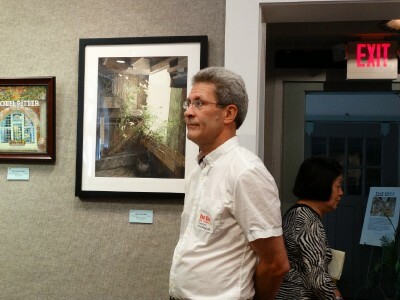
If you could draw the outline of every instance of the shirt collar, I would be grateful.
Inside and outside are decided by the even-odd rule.
[[[238,136],[234,136],[221,145],[217,148],[205,156],[203,157],[198,157],[198,163],[200,164],[204,163],[207,164],[212,165],[232,149],[238,146],[239,146],[239,140]]]

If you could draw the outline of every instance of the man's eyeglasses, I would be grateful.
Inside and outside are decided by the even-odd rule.
[[[192,105],[197,109],[202,109],[200,108],[206,104],[213,104],[220,107],[224,107],[224,105],[212,102],[210,102],[198,99],[192,100],[194,101],[188,100],[184,101],[182,107],[186,110]]]

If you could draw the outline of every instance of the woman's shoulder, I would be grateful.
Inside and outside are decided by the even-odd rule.
[[[294,205],[290,208],[288,210],[284,215],[283,219],[285,224],[304,224],[302,225],[312,224],[319,220],[319,218],[313,210],[309,206],[302,204],[297,204],[295,205]]]
[[[310,215],[314,216],[315,214],[314,210],[310,207],[308,205],[302,204],[296,204],[289,208],[285,214],[286,217],[286,215],[299,216],[306,216]]]

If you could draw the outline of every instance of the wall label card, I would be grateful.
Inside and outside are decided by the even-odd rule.
[[[17,168],[9,167],[8,169],[7,176],[7,180],[12,181],[28,181],[29,179],[29,168]]]
[[[130,210],[129,218],[129,222],[132,223],[137,223],[152,224],[153,222],[153,210]]]

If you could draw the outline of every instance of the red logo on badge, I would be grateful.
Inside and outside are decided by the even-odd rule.
[[[205,215],[204,216],[201,212],[200,215],[200,221],[202,221],[204,223],[210,224],[211,222],[211,220],[209,216]]]

